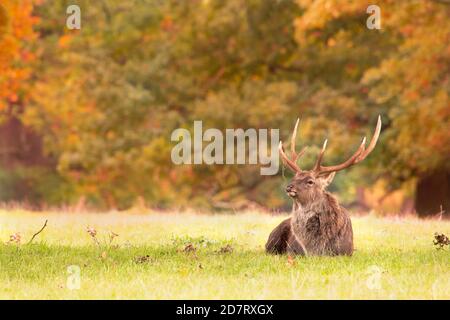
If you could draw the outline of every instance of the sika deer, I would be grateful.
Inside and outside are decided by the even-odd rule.
[[[296,123],[291,140],[291,159],[286,155],[281,140],[279,146],[279,152],[286,166],[296,174],[286,189],[287,194],[293,199],[294,203],[291,217],[285,220],[272,231],[266,244],[266,252],[279,254],[286,253],[302,255],[353,255],[353,234],[351,220],[346,210],[340,206],[336,198],[324,189],[332,182],[336,172],[347,168],[365,159],[375,147],[381,130],[381,119],[379,115],[374,134],[366,150],[365,147],[366,137],[357,150],[347,161],[335,166],[322,166],[322,161],[328,140],[324,142],[322,149],[312,170],[304,171],[297,165],[297,160],[304,154],[306,147],[297,154],[295,150],[295,141],[299,119]]]

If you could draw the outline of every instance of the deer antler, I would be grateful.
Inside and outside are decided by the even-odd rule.
[[[289,168],[294,172],[300,172],[302,171],[298,165],[297,166],[297,161],[305,152],[307,147],[305,147],[298,153],[296,153],[295,148],[295,143],[297,132],[299,121],[300,119],[298,118],[295,125],[293,133],[291,139],[291,159],[286,155],[283,149],[282,141],[280,141],[279,147],[279,151],[282,158]]]
[[[361,144],[354,154],[348,159],[344,162],[338,165],[325,167],[321,165],[321,164],[326,147],[327,143],[327,140],[325,140],[321,151],[319,155],[313,170],[316,174],[320,174],[339,171],[349,167],[363,160],[371,153],[375,146],[377,142],[381,129],[381,118],[379,114],[377,123],[374,134],[366,150],[365,147],[366,137],[364,137]]]

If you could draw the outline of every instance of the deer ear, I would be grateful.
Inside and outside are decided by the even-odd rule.
[[[336,172],[331,172],[331,173],[321,176],[320,179],[324,188],[328,186],[333,181]]]

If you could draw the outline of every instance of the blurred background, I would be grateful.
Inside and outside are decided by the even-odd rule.
[[[283,189],[292,175],[283,169],[276,176],[261,176],[257,165],[173,166],[170,156],[174,142],[170,141],[171,132],[178,127],[192,130],[194,120],[203,120],[203,127],[226,128],[280,128],[281,140],[288,141],[297,117],[302,117],[297,146],[311,146],[300,166],[310,169],[324,139],[329,138],[325,164],[334,164],[349,156],[359,144],[362,136],[371,136],[379,113],[384,121],[381,137],[373,153],[361,164],[338,174],[330,189],[338,195],[341,202],[354,212],[375,211],[381,215],[417,213],[421,216],[449,215],[450,203],[450,1],[442,0],[385,0],[375,1],[381,10],[381,30],[366,27],[368,1],[310,0],[108,0],[90,1],[0,0],[0,202],[38,209],[67,206],[95,208],[99,210],[139,208],[222,211],[253,209],[276,211],[290,209],[290,202]],[[66,27],[67,7],[75,3],[81,8],[81,30],[70,30]]]

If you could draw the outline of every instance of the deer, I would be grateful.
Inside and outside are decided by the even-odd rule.
[[[311,170],[302,170],[298,164],[298,160],[305,152],[308,147],[304,146],[298,154],[295,149],[297,131],[299,123],[299,118],[295,125],[291,139],[291,158],[287,156],[284,150],[282,141],[279,142],[279,153],[285,166],[293,172],[294,176],[286,188],[286,193],[293,201],[293,207],[290,217],[281,222],[270,234],[265,246],[266,252],[273,254],[283,254],[307,256],[333,256],[344,255],[351,256],[354,251],[352,222],[346,209],[340,205],[336,197],[326,190],[337,172],[350,167],[364,160],[374,149],[379,137],[381,129],[381,117],[378,116],[377,124],[370,142],[366,149],[366,140],[365,136],[356,151],[345,161],[337,165],[325,166],[322,163],[328,140],[325,140],[316,160],[315,164]]]

